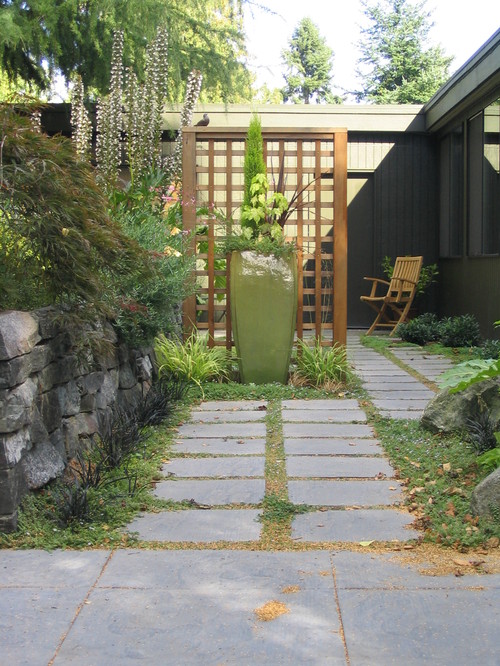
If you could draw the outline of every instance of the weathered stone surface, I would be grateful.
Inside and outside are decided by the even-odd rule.
[[[492,518],[497,517],[500,510],[500,468],[498,468],[487,477],[474,489],[471,500],[471,509],[477,515],[490,517]]]
[[[8,514],[0,514],[0,532],[6,533],[15,531],[17,529],[18,517],[18,510],[15,511]]]
[[[131,368],[128,364],[120,367],[119,378],[119,389],[131,389],[136,385],[137,381]]]
[[[467,419],[472,417],[480,410],[487,409],[492,420],[500,427],[500,379],[492,379],[477,383],[460,392],[454,394],[444,391],[431,400],[424,411],[421,421],[422,425],[432,432],[452,432],[466,428]]]
[[[96,396],[91,394],[87,394],[82,396],[80,402],[80,411],[86,413],[93,412],[96,408]]]
[[[25,451],[31,447],[31,438],[28,428],[25,427],[17,432],[0,436],[0,466],[6,468],[15,466],[21,459],[24,451]]]
[[[4,514],[10,514],[16,511],[19,503],[26,491],[26,482],[20,464],[5,470],[0,470],[0,511]]]
[[[65,461],[56,449],[52,446],[50,442],[40,442],[29,451],[26,454],[23,458],[21,465],[26,482],[29,489],[34,489],[39,488],[58,476],[64,471],[65,465]]]
[[[74,380],[72,380],[66,384],[57,387],[56,392],[59,402],[62,416],[68,416],[75,415],[80,412],[81,394],[77,384]]]
[[[42,394],[39,399],[39,408],[42,419],[48,431],[51,432],[61,425],[62,412],[57,389],[53,389],[53,390]]]
[[[30,313],[17,311],[5,311],[0,314],[0,360],[6,360],[29,353],[41,338],[39,334],[38,322]]]
[[[49,344],[38,344],[32,351],[30,355],[29,355],[31,367],[31,372],[39,372],[51,362],[54,358],[54,352]]]
[[[33,444],[43,441],[48,440],[49,436],[48,433],[47,428],[37,407],[35,406],[32,411],[30,429],[29,427],[30,432],[31,440]]]
[[[34,382],[30,378],[22,384],[12,390],[8,390],[0,391],[0,433],[14,432],[29,422],[33,404],[37,392],[37,388]]]
[[[62,428],[57,428],[54,432],[50,433],[49,438],[50,442],[55,449],[60,455],[64,459],[66,459],[66,452],[64,438]]]
[[[101,387],[99,393],[103,401],[105,406],[110,405],[115,401],[117,396],[118,390],[118,372],[115,370],[111,370],[109,373],[104,375],[103,382]]]
[[[138,359],[136,363],[136,368],[137,378],[142,381],[151,381],[153,377],[153,365],[148,355]]]
[[[82,378],[82,382],[85,392],[90,394],[94,394],[102,388],[105,376],[102,371],[97,371],[89,374],[86,377]]]
[[[36,312],[36,316],[38,320],[39,332],[42,340],[43,339],[53,338],[58,332],[58,325],[56,319],[58,312],[56,308],[52,306],[38,309]]]
[[[0,389],[10,388],[18,385],[24,382],[28,378],[32,371],[32,354],[24,354],[26,355],[16,357],[10,360],[0,362]]]

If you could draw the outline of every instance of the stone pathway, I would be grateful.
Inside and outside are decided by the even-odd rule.
[[[190,421],[179,428],[174,457],[162,467],[163,476],[153,492],[162,499],[189,500],[190,509],[141,515],[127,527],[159,548],[80,552],[0,551],[0,662],[20,666],[95,666],[148,664],[165,666],[284,665],[385,666],[389,665],[498,666],[500,650],[498,594],[500,590],[500,576],[421,576],[408,562],[413,553],[405,553],[405,563],[394,553],[356,552],[348,546],[363,541],[404,542],[419,535],[410,525],[411,517],[399,506],[403,491],[357,400],[282,401],[284,459],[280,463],[286,471],[289,498],[292,503],[308,505],[309,511],[293,517],[291,539],[313,549],[295,552],[254,551],[261,537],[261,504],[265,495],[266,405],[262,402],[207,402],[193,410]],[[418,418],[433,391],[373,350],[362,349],[355,333],[349,334],[349,353],[371,399],[383,415],[399,418]],[[429,380],[442,370],[441,362],[414,351],[398,350],[398,357]]]
[[[313,510],[293,518],[292,539],[303,542],[357,542],[365,540],[405,541],[419,537],[415,530],[409,529],[412,517],[401,509],[402,489],[383,451],[356,400],[289,400],[282,403],[283,432],[289,500],[296,505],[305,504]],[[243,411],[232,402],[203,403],[192,412],[190,421],[179,428],[177,441],[178,451],[187,456],[205,454],[201,457],[174,458],[161,468],[166,479],[157,484],[154,494],[164,500],[189,501],[196,508],[141,515],[128,528],[143,540],[177,542],[258,541],[260,537],[259,508],[265,493],[264,466],[266,404],[262,402],[247,402]]]
[[[436,394],[427,385],[374,350],[364,347],[359,340],[359,331],[348,331],[348,357],[368,394],[381,415],[397,419],[419,419],[427,403]],[[441,373],[453,365],[451,361],[441,356],[432,355],[419,348],[392,348],[391,353],[411,369],[419,373],[424,378],[434,383]]]

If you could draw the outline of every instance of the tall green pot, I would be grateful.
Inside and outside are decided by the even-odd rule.
[[[232,252],[230,277],[231,316],[234,337],[239,364],[241,382],[260,384],[276,382],[287,384],[290,360],[296,323],[297,299],[297,259],[295,255],[285,258],[262,255],[252,251]]]

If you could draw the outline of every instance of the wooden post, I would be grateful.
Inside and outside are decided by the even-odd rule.
[[[193,128],[183,128],[183,188],[182,192],[183,200],[183,229],[188,232],[190,240],[187,252],[194,256],[196,251],[195,240],[194,236],[196,227],[196,159],[195,155],[196,149],[196,130]],[[183,331],[185,340],[191,334],[196,327],[196,297],[194,293],[186,299],[183,304]]]
[[[334,246],[333,252],[334,256],[333,264],[334,296],[334,320],[333,337],[336,342],[345,345],[347,336],[347,201],[347,130],[335,131],[334,138]]]

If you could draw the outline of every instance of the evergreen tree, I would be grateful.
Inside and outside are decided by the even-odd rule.
[[[308,104],[312,101],[318,102],[338,102],[342,101],[331,93],[331,72],[333,57],[333,52],[327,45],[324,38],[320,36],[318,28],[309,18],[303,18],[296,28],[289,43],[289,49],[282,52],[282,59],[287,68],[285,76],[286,84],[282,91],[284,101],[301,102]]]
[[[142,81],[145,68],[144,45],[154,39],[158,27],[164,27],[169,35],[169,85],[168,96],[171,101],[180,101],[183,96],[184,84],[190,71],[196,69],[202,70],[207,88],[217,100],[238,101],[252,97],[250,75],[240,60],[245,54],[242,17],[243,11],[240,0],[114,0],[82,2],[78,0],[37,0],[31,3],[24,0],[0,0],[0,68],[13,81],[17,77],[47,89],[53,72],[60,71],[67,81],[75,74],[79,74],[86,89],[104,93],[110,76],[110,65],[114,32],[121,29],[124,33],[124,65],[133,69]]]
[[[266,165],[263,156],[263,141],[260,118],[257,114],[253,114],[249,126],[246,139],[244,166],[244,192],[243,205],[250,205],[251,201],[250,188],[253,177],[258,174],[262,174],[266,175]]]
[[[449,76],[448,71],[452,58],[446,56],[441,46],[426,46],[432,23],[430,13],[425,10],[425,0],[413,3],[409,0],[378,0],[373,4],[363,0],[364,13],[371,23],[368,27],[363,28],[360,49],[362,55],[358,62],[358,76],[363,80],[363,89],[355,93],[358,101],[366,101],[384,104],[425,103],[445,83]]]

